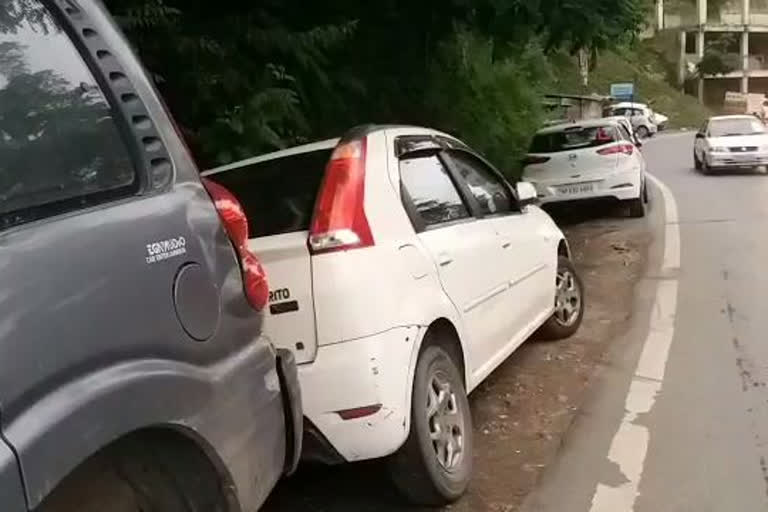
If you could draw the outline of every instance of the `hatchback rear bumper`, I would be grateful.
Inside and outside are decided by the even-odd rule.
[[[341,457],[345,462],[383,457],[396,451],[404,442],[408,434],[412,369],[415,358],[414,350],[419,332],[418,327],[400,327],[365,338],[319,347],[315,361],[298,367],[304,402],[304,414],[318,432],[307,432],[313,439],[307,439],[308,446],[303,455],[305,459],[326,462]],[[316,451],[318,438],[320,447],[327,443],[333,450]]]
[[[537,191],[539,201],[543,204],[600,199],[628,200],[640,197],[641,193],[641,180],[638,171],[611,174],[601,179],[582,182],[593,184],[592,190],[587,192],[573,193],[561,193],[561,186],[571,184],[563,181],[554,181],[534,183]]]

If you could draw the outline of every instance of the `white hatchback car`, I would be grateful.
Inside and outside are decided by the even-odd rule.
[[[535,186],[541,203],[608,199],[619,200],[629,207],[630,216],[641,217],[645,215],[648,198],[645,175],[646,163],[635,139],[621,123],[610,118],[589,120],[548,127],[537,132],[532,141],[529,152],[524,161],[523,178]]]
[[[712,116],[702,127],[696,135],[693,154],[694,166],[704,174],[729,169],[764,167],[768,165],[768,132],[762,121],[751,115]]]
[[[609,107],[609,115],[627,117],[633,125],[636,136],[640,139],[644,139],[655,135],[659,129],[656,121],[659,120],[654,113],[645,103],[622,102]],[[666,116],[661,117],[666,118]]]
[[[250,248],[259,255],[270,279],[270,309],[263,330],[277,346],[292,349],[297,358],[306,420],[304,457],[331,463],[386,457],[395,483],[413,502],[435,505],[458,499],[468,485],[472,459],[472,427],[467,395],[536,330],[551,338],[564,338],[577,331],[584,309],[582,285],[571,263],[566,239],[550,217],[535,205],[536,191],[526,182],[513,188],[491,165],[456,138],[426,128],[370,126],[351,130],[345,137],[273,153],[205,172],[206,177],[230,189],[243,205],[250,222]]]

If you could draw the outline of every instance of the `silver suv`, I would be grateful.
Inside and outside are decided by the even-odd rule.
[[[101,4],[90,0],[0,0],[0,508],[5,512],[36,510],[60,512],[149,511],[158,512],[256,510],[281,475],[294,469],[301,447],[302,419],[295,364],[290,352],[279,353],[260,333],[269,290],[259,262],[245,245],[248,235],[245,214],[227,190],[210,183],[207,189],[142,68]]]

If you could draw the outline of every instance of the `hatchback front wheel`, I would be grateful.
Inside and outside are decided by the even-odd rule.
[[[550,340],[558,340],[572,336],[578,329],[582,322],[584,311],[584,297],[583,284],[572,263],[568,258],[562,256],[558,257],[558,267],[555,282],[555,302],[553,314],[539,330],[539,334],[542,338]]]

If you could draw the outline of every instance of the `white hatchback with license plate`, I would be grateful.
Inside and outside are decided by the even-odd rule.
[[[581,183],[557,186],[556,191],[558,196],[563,196],[572,197],[579,196],[585,194],[592,194],[595,188],[595,184],[591,182],[587,183]]]
[[[597,119],[582,122],[557,125],[542,129],[534,136],[529,152],[524,162],[523,178],[536,186],[539,199],[543,203],[605,199],[613,199],[625,203],[629,208],[630,216],[643,217],[648,197],[645,180],[645,161],[638,147],[638,143],[622,122],[612,119]]]
[[[532,185],[524,182],[513,188],[490,164],[456,138],[425,128],[371,126],[350,131],[345,137],[270,154],[209,171],[204,175],[234,192],[245,209],[252,229],[248,247],[260,256],[270,283],[270,308],[263,330],[278,346],[295,352],[303,395],[305,422],[304,458],[333,463],[385,457],[397,487],[415,503],[442,505],[461,496],[470,478],[472,459],[472,423],[466,396],[536,330],[550,338],[564,338],[576,331],[583,315],[582,287],[572,265],[564,236],[546,213],[535,205],[536,193]]]

